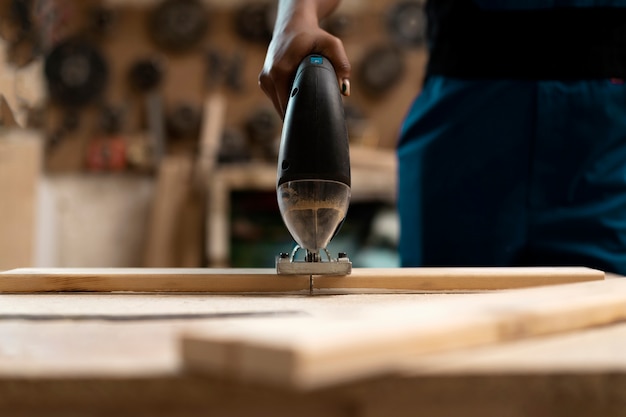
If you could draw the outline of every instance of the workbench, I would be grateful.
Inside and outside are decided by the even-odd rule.
[[[30,292],[0,294],[0,415],[21,416],[98,416],[102,415],[165,416],[410,416],[617,416],[626,415],[626,324],[618,318],[611,324],[574,331],[405,357],[401,366],[392,372],[304,389],[244,381],[203,373],[188,372],[181,360],[180,334],[243,327],[305,317],[321,320],[343,317],[356,317],[377,311],[394,310],[461,305],[483,295],[474,292],[370,293],[327,293],[243,294],[95,292]],[[622,278],[608,277],[603,282],[560,284],[564,287],[592,284],[599,288]],[[535,295],[540,288],[508,290],[508,294]],[[557,284],[544,288],[553,292]]]

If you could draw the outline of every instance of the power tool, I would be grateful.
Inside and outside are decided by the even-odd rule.
[[[277,274],[310,274],[311,290],[314,275],[347,275],[351,273],[352,265],[346,253],[340,253],[334,259],[326,248],[330,241],[337,234],[347,215],[351,194],[349,143],[343,103],[336,74],[331,62],[322,55],[309,55],[299,65],[291,88],[284,119],[279,150],[277,180],[277,199],[283,221],[297,244],[291,253],[281,253],[276,260]],[[297,258],[301,250],[303,255],[302,259]]]

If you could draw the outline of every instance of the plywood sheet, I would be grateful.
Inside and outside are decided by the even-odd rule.
[[[254,381],[288,387],[306,388],[319,387],[396,371],[405,367],[405,363],[416,355],[522,339],[577,330],[626,320],[626,279],[613,279],[604,281],[580,283],[475,295],[464,301],[454,300],[427,305],[403,306],[361,315],[357,318],[349,316],[337,317],[332,320],[315,317],[292,317],[260,323],[243,323],[227,327],[212,326],[184,334],[182,346],[183,358],[187,370],[247,381]]]
[[[219,293],[246,292],[308,292],[319,293],[380,292],[477,291],[506,289],[599,280],[604,280],[604,272],[586,268],[552,268],[355,268],[351,275],[341,277],[313,276],[312,287],[308,276],[277,275],[274,269],[268,268],[253,269],[187,268],[97,268],[76,269],[50,268],[14,269],[0,274],[0,292],[39,292],[62,291],[107,292],[116,291],[151,292],[215,292]]]

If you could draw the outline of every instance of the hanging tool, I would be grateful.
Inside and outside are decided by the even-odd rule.
[[[149,17],[149,31],[155,43],[160,47],[170,52],[187,52],[200,44],[209,27],[209,16],[204,3],[198,0],[164,0],[153,10]]]
[[[108,81],[108,66],[102,53],[92,44],[79,38],[72,38],[57,45],[45,58],[44,71],[49,93],[52,100],[62,105],[70,107],[80,107],[95,101],[103,93]]]
[[[266,107],[262,107],[254,110],[252,114],[248,117],[244,124],[245,130],[249,142],[248,147],[252,150],[256,157],[266,161],[275,161],[277,157],[278,147],[278,142],[280,130],[280,119],[277,113],[273,109]]]
[[[166,153],[165,140],[165,128],[164,124],[162,98],[159,88],[162,82],[164,75],[164,70],[161,60],[154,58],[150,58],[140,60],[134,63],[129,71],[129,76],[130,82],[133,88],[145,96],[145,101],[148,129],[150,137],[151,150],[153,166],[157,168]]]
[[[165,122],[168,135],[169,138],[180,140],[181,139],[198,139],[202,116],[202,110],[193,104],[188,102],[182,102],[174,105],[172,107],[167,113]]]
[[[351,193],[349,142],[345,120],[343,103],[334,69],[329,60],[319,55],[310,55],[299,65],[291,90],[283,125],[278,162],[277,197],[282,219],[297,244],[291,254],[281,253],[276,261],[277,274],[309,274],[312,286],[314,275],[346,275],[351,272],[352,264],[345,253],[340,253],[337,258],[332,258],[326,246],[339,230],[347,214]],[[305,251],[304,261],[295,260],[300,249]]]
[[[391,8],[387,18],[387,30],[395,41],[399,47],[419,47],[424,44],[426,36],[426,16],[424,10],[424,6],[421,1],[409,0],[399,2]]]
[[[365,53],[356,71],[356,79],[361,87],[363,92],[370,98],[377,99],[390,92],[390,90],[400,83],[406,71],[406,61],[404,52],[394,44],[383,44],[374,47]]]
[[[234,24],[236,33],[243,39],[252,42],[263,44],[267,44],[271,39],[277,11],[276,6],[268,2],[249,2],[240,7],[236,12],[234,18]]]

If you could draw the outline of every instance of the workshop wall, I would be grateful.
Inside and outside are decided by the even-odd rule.
[[[0,85],[7,110],[15,122],[14,127],[39,131],[43,148],[43,168],[39,199],[37,262],[44,265],[65,266],[189,266],[207,264],[204,203],[215,170],[226,164],[275,164],[281,124],[270,103],[257,86],[257,79],[271,34],[276,3],[262,0],[1,0],[0,7],[5,66],[15,72],[31,74],[30,91],[19,93],[7,80]],[[420,1],[368,1],[346,0],[324,26],[343,40],[353,65],[352,96],[344,100],[352,145],[392,151],[403,114],[421,85],[426,54],[424,48],[424,22]],[[192,252],[197,256],[179,255]]]
[[[166,1],[149,3],[56,0],[58,21],[41,23],[42,52],[46,54],[45,72],[50,100],[45,112],[44,126],[47,136],[46,168],[48,172],[119,170],[144,170],[154,168],[165,152],[194,152],[197,148],[206,96],[217,91],[225,95],[227,109],[219,145],[221,158],[229,160],[259,159],[274,162],[280,122],[256,83],[271,32],[274,3],[261,1],[229,2]],[[353,142],[363,141],[375,146],[393,147],[398,126],[409,102],[419,87],[424,59],[419,8],[415,2],[364,2],[359,6],[348,4],[325,23],[326,27],[343,39],[354,65],[353,96],[345,102]],[[105,163],[102,154],[109,154]]]

